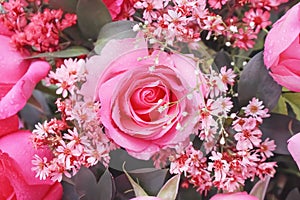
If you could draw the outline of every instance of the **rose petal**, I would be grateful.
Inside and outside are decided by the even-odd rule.
[[[30,140],[31,135],[30,131],[20,130],[20,131],[6,135],[6,136],[0,138],[0,148],[3,152],[7,152],[11,158],[12,157],[18,164],[18,165],[22,166],[21,171],[22,175],[26,178],[27,183],[32,185],[35,184],[48,184],[52,185],[53,183],[54,182],[49,179],[45,181],[41,181],[37,178],[35,178],[35,173],[31,169],[33,166],[31,162],[35,154],[39,155],[41,157],[47,157],[49,161],[52,157],[52,152],[48,149],[44,149],[38,150],[34,149],[33,144]]]
[[[300,18],[300,3],[299,3],[294,6],[282,17],[274,24],[272,28],[269,32],[266,38],[265,43],[264,57],[264,61],[268,69],[273,65],[277,65],[278,61],[279,55],[291,45],[295,38],[299,37],[300,29],[300,22],[299,24]]]
[[[247,192],[237,192],[235,193],[218,194],[217,194],[213,196],[210,200],[260,200],[257,197],[247,194]]]
[[[46,62],[42,61],[35,61],[29,66],[28,70],[24,75],[13,87],[0,101],[0,119],[3,119],[11,116],[15,114],[24,107],[27,101],[31,95],[33,90],[35,86],[41,79],[45,77],[50,69],[50,65]]]
[[[45,181],[39,181],[39,185],[32,185],[28,184],[26,177],[22,172],[23,165],[20,165],[6,153],[0,152],[0,182],[1,186],[0,191],[0,197],[5,197],[2,199],[11,199],[9,195],[14,194],[15,199],[21,200],[38,199],[46,199],[50,194],[52,198],[47,198],[50,199],[57,200],[61,199],[62,195],[62,187],[60,183],[53,183],[49,184]]]
[[[136,55],[142,57],[146,56],[148,52],[147,49],[147,45],[145,41],[140,34],[137,38],[132,38],[125,40],[110,40],[105,46],[102,50],[100,56],[94,56],[89,59],[86,64],[88,73],[87,77],[87,81],[82,85],[81,93],[87,98],[93,99],[97,88],[97,83],[100,76],[110,63],[118,57],[122,57],[124,53],[138,49],[140,49]],[[121,63],[120,68],[125,64]]]
[[[300,147],[299,149],[300,143],[300,133],[298,133],[296,134],[288,140],[288,149],[296,163],[297,163],[299,169],[300,171]]]
[[[11,46],[10,42],[10,38],[5,36],[0,35],[0,44],[1,42],[0,49],[0,72],[1,70],[0,77],[0,83],[10,84],[11,83],[16,83],[26,72],[31,61],[27,60],[23,60],[25,55],[22,55],[21,53]]]
[[[19,127],[19,120],[17,115],[14,115],[10,117],[2,120],[0,120],[0,138],[5,135],[10,133],[18,131]]]
[[[270,74],[276,82],[283,86],[292,91],[300,92],[300,77],[290,72],[290,75],[286,75],[282,76],[277,74],[273,74],[271,71]]]

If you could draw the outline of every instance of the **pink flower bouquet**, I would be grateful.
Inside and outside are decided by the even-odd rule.
[[[0,0],[0,199],[16,199],[33,200],[46,199],[161,200],[202,199],[206,200],[233,199],[300,199],[299,186],[299,156],[300,108],[299,65],[300,5],[297,1],[277,0],[267,1],[247,0],[234,1],[226,0],[78,0],[70,1],[38,0]]]

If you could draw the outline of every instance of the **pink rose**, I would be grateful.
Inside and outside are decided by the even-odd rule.
[[[281,18],[275,23],[266,38],[265,44],[264,59],[265,64],[270,71],[271,76],[273,77],[276,82],[292,91],[300,92],[300,37],[299,39],[300,31],[300,2],[294,6]]]
[[[0,120],[2,120],[12,116],[22,109],[31,95],[33,90],[35,86],[40,80],[46,76],[51,66],[46,62],[42,61],[36,61],[32,62],[23,58],[28,54],[19,52],[10,45],[10,38],[4,35],[0,35],[0,72]],[[0,27],[1,30],[6,30]]]
[[[107,7],[110,13],[113,20],[119,20],[126,19],[130,16],[134,14],[134,12],[135,12],[133,8],[134,4],[134,0],[103,0],[103,2]]]
[[[0,199],[7,199],[30,200],[57,200],[61,199],[62,195],[62,187],[60,183],[49,180],[42,181],[35,177],[35,173],[31,169],[33,166],[31,162],[35,153],[42,157],[45,156],[50,159],[52,155],[50,150],[46,149],[40,150],[35,150],[30,140],[31,133],[28,131],[19,130],[21,131],[14,132],[0,138]]]
[[[202,87],[199,91],[193,91],[198,85],[204,82],[202,74],[196,75],[195,71],[197,68],[196,62],[182,55],[168,53],[156,50],[150,54],[147,49],[146,43],[141,39],[126,39],[124,40],[112,40],[104,47],[100,56],[94,56],[86,63],[88,74],[87,81],[82,90],[86,96],[90,96],[101,102],[100,118],[105,128],[105,133],[116,143],[127,150],[131,155],[140,159],[148,159],[162,148],[175,146],[180,142],[184,142],[195,129],[198,106],[202,103],[201,99],[206,93]],[[192,95],[192,98],[186,98]]]
[[[209,200],[258,200],[258,198],[254,196],[247,194],[247,192],[238,192],[236,193],[217,194],[215,195]]]
[[[138,196],[140,197],[136,197],[129,200],[163,200],[161,198],[150,196]]]
[[[300,147],[299,149],[300,143],[300,133],[296,134],[288,140],[288,149],[291,154],[293,158],[296,162],[298,166],[298,167],[300,171]]]

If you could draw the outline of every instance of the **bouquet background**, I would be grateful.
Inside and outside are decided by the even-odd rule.
[[[299,199],[299,162],[300,100],[299,96],[300,28],[300,4],[296,1],[279,0],[275,1],[179,0],[132,0],[102,1],[98,0],[38,1],[9,0],[1,2],[0,29],[0,69],[0,199],[225,199]]]

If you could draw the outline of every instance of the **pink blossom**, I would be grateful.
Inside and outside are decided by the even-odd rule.
[[[288,149],[296,163],[297,163],[299,169],[300,171],[300,147],[299,149],[300,141],[300,134],[298,133],[296,134],[288,140]]]
[[[60,183],[54,182],[49,179],[45,179],[46,171],[40,171],[39,177],[46,180],[40,180],[35,177],[35,172],[31,171],[32,165],[31,160],[35,154],[50,159],[52,158],[52,154],[50,150],[46,148],[38,150],[34,149],[32,144],[30,141],[31,132],[27,131],[23,131],[19,130],[21,131],[14,132],[0,138],[0,161],[1,165],[0,174],[0,180],[1,184],[0,191],[0,199],[8,199],[12,198],[17,199],[34,199],[57,200],[61,199],[63,190]],[[18,142],[15,144],[16,140]]]
[[[162,148],[174,145],[185,140],[190,134],[196,130],[195,112],[198,105],[202,103],[201,97],[206,95],[202,88],[197,88],[197,82],[204,83],[204,79],[200,81],[202,74],[195,74],[196,64],[193,60],[178,54],[168,54],[162,51],[156,50],[151,54],[147,51],[145,44],[142,38],[135,39],[112,40],[103,49],[100,56],[93,56],[86,64],[89,75],[87,77],[87,83],[83,85],[83,92],[88,96],[92,96],[101,103],[100,114],[100,119],[105,128],[105,132],[114,142],[123,147],[132,155],[141,159],[147,159]],[[190,95],[195,95],[191,100],[186,97]]]
[[[235,192],[237,193],[232,193],[218,194],[214,195],[210,200],[258,200],[258,198],[254,196],[247,194],[247,192]]]
[[[266,38],[265,43],[264,58],[264,62],[267,67],[270,71],[271,76],[273,77],[276,82],[290,90],[300,92],[300,84],[298,84],[300,80],[300,74],[299,70],[300,62],[300,42],[299,44],[300,36],[300,17],[299,19],[300,11],[300,2],[294,6],[281,18],[274,24],[272,28],[269,32]],[[286,36],[288,33],[288,37]]]

